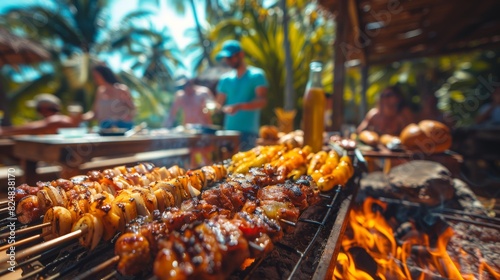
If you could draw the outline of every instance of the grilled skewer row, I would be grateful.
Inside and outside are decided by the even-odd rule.
[[[354,170],[351,159],[347,155],[340,157],[335,150],[323,151],[312,153],[310,147],[306,146],[302,148],[292,148],[282,145],[276,145],[265,148],[257,147],[249,151],[237,153],[233,157],[229,170],[234,170],[235,173],[244,173],[251,172],[252,168],[263,166],[266,173],[276,177],[281,182],[289,178],[296,179],[302,175],[307,174],[313,177],[318,186],[321,191],[327,191],[331,189],[336,185],[345,185],[349,179],[353,176]],[[271,155],[259,154],[259,153],[268,151]]]
[[[291,231],[279,220],[284,219],[296,222],[302,210],[319,201],[318,191],[311,177],[304,177],[294,182],[288,181],[282,184],[258,187],[249,175],[245,177],[230,178],[216,188],[204,191],[200,201],[196,199],[184,201],[180,209],[170,209],[164,212],[159,220],[144,223],[142,219],[129,224],[128,232],[119,237],[115,245],[115,253],[121,257],[117,268],[123,275],[138,275],[151,265],[154,258],[154,268],[156,276],[161,279],[182,279],[186,278],[198,279],[206,277],[219,278],[225,276],[240,265],[247,256],[254,258],[273,248],[272,242],[281,239],[284,231]],[[248,246],[248,240],[261,249],[255,250]]]
[[[80,207],[82,200],[71,200],[72,204],[67,208],[59,206],[55,206],[48,209],[44,217],[44,223],[51,223],[51,227],[43,228],[44,238],[49,239],[64,235],[72,231],[81,229],[86,231],[80,242],[85,247],[93,249],[101,239],[109,240],[119,232],[123,232],[127,223],[139,216],[147,217],[148,221],[152,219],[154,210],[164,211],[168,207],[179,206],[183,200],[198,196],[204,187],[222,179],[227,175],[223,165],[203,166],[201,169],[189,171],[185,174],[169,180],[164,180],[152,183],[148,186],[131,186],[118,192],[116,197],[105,191],[93,197],[93,201],[86,210]]]
[[[267,147],[258,146],[248,151],[237,153],[231,159],[231,163],[228,169],[229,173],[235,174],[240,173],[244,174],[256,172],[251,169],[259,168],[263,168],[262,171],[269,176],[272,177],[272,181],[282,183],[289,178],[296,179],[305,174],[307,169],[308,159],[311,153],[310,147],[306,146],[302,148],[294,148],[284,145],[276,145]]]
[[[88,172],[87,175],[81,175],[73,177],[69,180],[65,179],[59,179],[48,182],[43,182],[41,181],[37,182],[36,186],[30,186],[26,184],[23,184],[17,187],[15,191],[15,201],[18,202],[27,195],[36,195],[38,191],[48,184],[57,187],[61,187],[65,189],[71,188],[75,184],[80,184],[91,181],[102,183],[121,175],[125,175],[129,176],[138,174],[147,178],[153,181],[161,179],[165,173],[165,167],[156,167],[150,163],[141,163],[132,167],[119,166],[112,168],[106,169],[102,171],[94,170]]]
[[[308,175],[312,176],[317,184],[320,191],[330,191],[335,185],[340,185],[344,186],[354,174],[354,168],[351,159],[346,155],[339,157],[338,153],[334,150],[330,150],[329,152],[321,151],[315,154],[312,158],[307,171]]]
[[[131,185],[147,185],[151,182],[173,178],[184,174],[185,170],[177,166],[173,166],[167,169],[165,167],[157,168],[153,168],[151,164],[139,164],[132,168],[118,167],[101,172],[95,171],[90,171],[87,175],[73,176],[70,180],[60,179],[48,182],[39,182],[37,187],[30,187],[26,185],[22,185],[17,188],[27,189],[30,188],[31,194],[24,196],[17,204],[16,213],[19,221],[24,224],[30,223],[38,219],[49,208],[55,206],[62,206],[68,208],[76,207],[77,206],[84,209],[88,208],[88,202],[93,202],[93,198],[99,193],[105,191],[114,195],[121,189],[129,187]],[[37,192],[32,192],[35,188]]]

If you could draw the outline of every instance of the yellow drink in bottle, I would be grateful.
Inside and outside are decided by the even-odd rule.
[[[306,90],[304,97],[303,114],[304,145],[308,145],[311,146],[313,152],[317,152],[322,150],[323,142],[324,120],[325,96],[324,90],[321,88],[313,87]]]

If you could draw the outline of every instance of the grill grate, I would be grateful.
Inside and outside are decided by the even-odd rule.
[[[302,279],[307,278],[320,279],[331,278],[333,272],[331,268],[335,261],[339,248],[339,240],[345,229],[347,214],[351,206],[351,201],[359,185],[360,169],[355,165],[360,162],[354,160],[356,174],[343,189],[339,186],[327,193],[321,195],[323,201],[308,208],[296,223],[283,221],[296,228],[293,233],[288,234],[276,244],[275,249],[270,252],[268,256],[257,260],[245,270],[235,272],[229,279],[262,279],[262,274],[271,269],[277,269],[279,274],[275,279]],[[40,229],[42,225],[32,225],[26,230],[27,225],[16,223],[16,241],[38,235],[34,240],[21,245],[15,250],[23,256],[15,267],[22,269],[21,279],[94,279],[98,277],[102,279],[134,279],[129,277],[123,277],[113,269],[118,260],[113,251],[115,238],[110,242],[102,243],[92,251],[87,251],[79,245],[76,239],[71,240],[55,246],[48,247],[41,253],[24,253],[41,242]],[[4,226],[0,227],[0,246],[7,245],[5,239],[9,232],[5,225],[9,222],[8,217],[0,221]],[[6,268],[0,266],[0,279],[12,279],[11,272]],[[266,279],[274,279],[270,275],[266,275]],[[285,259],[278,256],[286,256],[287,263]]]

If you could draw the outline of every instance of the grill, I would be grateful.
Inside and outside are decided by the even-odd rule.
[[[356,173],[344,188],[339,186],[326,193],[321,194],[322,201],[304,211],[297,222],[282,221],[295,228],[293,233],[287,234],[275,245],[273,250],[264,257],[253,261],[249,266],[232,274],[229,279],[260,279],[264,276],[268,279],[322,279],[331,278],[338,251],[340,247],[339,241],[346,227],[346,217],[358,188],[362,161],[356,159],[353,161]],[[13,273],[21,279],[134,279],[122,276],[114,269],[119,257],[114,255],[114,242],[118,236],[109,242],[101,242],[93,251],[88,251],[78,244],[79,232],[73,232],[64,236],[43,243],[41,229],[45,224],[27,225],[16,223],[15,234],[15,258],[17,262],[15,272],[11,272],[12,267],[4,265],[9,259],[9,255],[4,255],[5,259],[0,268],[0,279],[13,279]],[[7,240],[12,233],[11,224],[12,220],[8,213],[4,211],[0,224],[0,245],[4,251],[11,247]]]

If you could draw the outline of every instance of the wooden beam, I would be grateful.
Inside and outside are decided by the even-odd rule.
[[[369,68],[368,64],[364,64],[366,65],[362,65],[360,70],[361,72],[361,96],[359,114],[359,123],[362,121],[368,110],[367,95],[366,96],[369,85],[368,84]]]
[[[451,48],[444,50],[440,50],[437,52],[430,52],[428,47],[426,51],[414,52],[415,53],[406,52],[396,52],[384,54],[373,55],[369,56],[368,64],[373,65],[383,65],[391,63],[396,61],[400,61],[413,59],[425,57],[435,57],[460,53],[467,53],[472,51],[481,50],[492,50],[500,48],[500,42],[490,42],[490,43],[474,46],[470,46]]]
[[[343,48],[347,41],[347,28],[349,23],[347,15],[348,13],[348,0],[338,0],[338,11],[336,19],[336,37],[334,45],[334,68],[333,72],[334,77],[333,92],[333,103],[332,126],[333,131],[340,131],[342,125],[344,121],[344,94],[345,72],[346,53],[343,52]]]
[[[361,48],[361,52],[360,56],[361,64],[364,65],[366,64],[366,57],[365,44],[364,40],[361,36],[361,32],[362,32],[359,14],[357,1],[355,0],[348,0],[348,8],[350,21],[352,24],[350,29],[351,29],[353,33],[354,41],[359,43]]]
[[[478,5],[478,3],[473,1],[469,1],[467,5],[460,6],[460,8],[457,7],[453,12],[453,19],[461,19],[459,20],[453,20],[453,22],[445,26],[441,26],[441,30],[437,30],[438,40],[433,44],[435,49],[438,50],[442,49],[444,46],[462,32],[464,28],[471,24],[474,20],[475,16],[479,16],[486,11],[492,7],[489,5]]]

